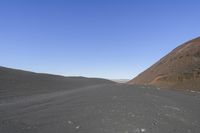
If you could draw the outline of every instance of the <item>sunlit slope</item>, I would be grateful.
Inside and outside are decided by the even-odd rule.
[[[194,39],[183,44],[178,47],[171,52],[145,71],[132,80],[127,83],[131,84],[135,84],[152,85],[160,87],[174,88],[177,89],[183,89],[200,90],[200,37],[195,39]]]

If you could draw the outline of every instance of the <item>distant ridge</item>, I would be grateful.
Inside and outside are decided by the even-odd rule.
[[[135,78],[128,82],[130,84],[150,85],[167,88],[182,89],[196,90],[200,91],[200,37],[198,37],[181,45],[175,49],[152,66],[148,69],[140,74]]]
[[[118,83],[126,83],[131,79],[112,79],[110,80]]]
[[[14,69],[3,67],[0,66],[0,93],[2,94],[0,98],[7,98],[15,96],[16,97],[21,96],[25,96],[43,93],[56,91],[63,90],[71,90],[73,89],[80,88],[93,85],[106,84],[110,84],[115,82],[109,80],[97,78],[74,77],[67,77],[55,75],[38,73]]]

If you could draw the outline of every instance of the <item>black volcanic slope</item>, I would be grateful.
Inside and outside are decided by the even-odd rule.
[[[67,78],[65,77],[33,73],[5,68],[1,68],[0,81],[1,96],[0,105],[0,133],[200,133],[200,94],[195,92],[163,90],[142,86],[135,86],[123,84],[117,84],[106,80],[98,79],[76,78]]]
[[[142,73],[132,80],[127,83],[131,84],[134,84],[151,85],[159,87],[179,89],[187,90],[185,89],[191,90],[200,91],[200,37],[195,39],[194,39],[183,44],[178,47],[171,52],[166,56],[156,63],[151,67]]]
[[[2,67],[0,67],[0,99],[6,99],[21,96],[25,96],[49,92],[65,90],[70,90],[84,87],[92,85],[105,84],[115,83],[113,82],[108,80],[95,78],[75,77],[66,77],[53,75],[47,74],[42,74],[25,71],[13,69]]]

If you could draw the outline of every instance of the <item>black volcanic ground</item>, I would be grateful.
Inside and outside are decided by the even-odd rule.
[[[5,68],[1,68],[0,75],[0,98],[0,133],[200,133],[200,93],[194,92],[167,90],[162,90],[145,86],[136,86],[123,84],[119,84],[106,80],[101,79],[75,78],[68,78],[59,76],[47,75],[33,73]]]

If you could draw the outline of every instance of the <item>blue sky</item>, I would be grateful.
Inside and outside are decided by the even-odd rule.
[[[132,78],[150,66],[174,48],[184,42],[200,35],[200,30],[199,26],[200,22],[200,1],[196,0],[168,0],[164,1],[158,0],[0,0],[0,66],[22,69],[38,72],[42,72],[70,76],[75,76],[98,77],[114,79]]]

